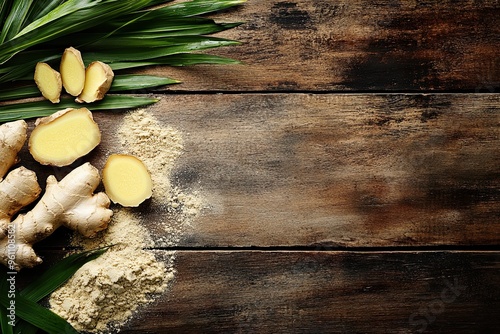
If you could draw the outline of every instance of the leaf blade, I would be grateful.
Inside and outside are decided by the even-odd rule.
[[[24,297],[17,293],[15,297],[15,304],[16,316],[45,331],[50,334],[58,334],[62,333],[75,334],[79,333],[65,320],[51,311]],[[7,286],[7,276],[6,272],[2,270],[0,281],[0,304],[7,309],[12,301],[8,297],[9,290]]]
[[[9,319],[7,318],[8,314],[7,310],[3,305],[1,306],[0,307],[0,325],[1,333],[4,334],[13,334],[13,325],[12,327],[9,323]]]
[[[74,275],[74,273],[86,263],[95,259],[104,254],[109,247],[100,249],[82,252],[71,255],[63,259],[48,269],[33,281],[20,292],[20,295],[32,301],[37,302],[47,296],[54,291],[70,278]]]
[[[11,40],[20,30],[28,15],[31,6],[34,0],[14,0],[12,7],[10,11],[5,20],[2,30],[0,34],[0,45],[6,40]]]
[[[61,102],[55,106],[47,100],[6,105],[0,106],[0,123],[22,119],[27,119],[51,115],[56,110],[67,108],[80,108],[82,105],[75,102],[71,99],[61,99]],[[117,94],[109,94],[101,101],[93,103],[88,107],[93,111],[101,111],[106,110],[117,111],[121,111],[125,109],[130,109],[147,106],[158,102],[158,99],[139,96],[133,96]]]
[[[179,83],[180,81],[166,77],[155,76],[149,75],[117,75],[114,79],[112,85],[110,89],[111,92],[116,92],[136,90],[141,90],[149,88],[153,88],[167,85]]]

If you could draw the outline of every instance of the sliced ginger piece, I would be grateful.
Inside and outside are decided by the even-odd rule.
[[[29,139],[29,149],[33,157],[39,162],[44,165],[63,166],[69,165],[79,158],[84,156],[91,152],[100,142],[101,138],[101,134],[98,126],[93,119],[92,114],[87,108],[74,109],[72,108],[67,108],[47,117],[41,118],[36,121],[34,129]]]
[[[65,50],[62,56],[60,66],[60,72],[62,80],[62,84],[67,93],[73,96],[77,96],[80,95],[84,87],[85,81],[85,67],[80,51],[72,47],[65,49]]]
[[[114,74],[110,66],[102,62],[98,61],[93,61],[87,68],[85,74],[85,82],[83,90],[81,94],[77,97],[76,102],[82,103],[85,102],[89,103],[103,99],[105,95],[111,86],[114,76]]]
[[[103,174],[102,178],[106,193],[112,202],[119,204],[126,207],[136,207],[152,196],[152,182],[150,174],[143,162],[134,156],[121,154],[113,154],[108,159],[103,170]]]
[[[62,89],[62,82],[60,73],[55,70],[49,65],[43,62],[37,62],[35,69],[34,80],[38,88],[44,97],[53,103],[60,103],[60,96]]]

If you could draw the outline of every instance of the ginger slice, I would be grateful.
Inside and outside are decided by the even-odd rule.
[[[81,94],[76,98],[76,102],[82,103],[85,102],[89,103],[103,99],[105,95],[111,86],[114,76],[114,74],[110,66],[102,62],[98,61],[93,61],[87,68],[85,74],[85,82],[83,90]]]
[[[35,127],[29,139],[29,149],[33,157],[39,162],[44,165],[63,166],[69,165],[79,158],[84,156],[91,152],[100,142],[101,138],[101,134],[98,126],[93,119],[92,114],[87,108],[74,109],[72,108],[67,108],[47,117],[39,119],[35,122]]]
[[[53,103],[60,103],[60,96],[62,89],[62,82],[60,73],[55,70],[49,65],[43,62],[37,62],[35,69],[34,80],[38,88],[44,97]]]
[[[131,155],[117,154],[113,154],[108,159],[103,170],[103,174],[102,178],[106,193],[112,202],[128,207],[136,207],[152,196],[152,182],[151,177],[146,167],[141,160]]]
[[[62,80],[62,84],[66,91],[68,93],[73,96],[78,96],[82,91],[84,87],[85,81],[85,68],[80,51],[72,47],[65,49],[65,50],[62,56],[60,66],[60,72]]]

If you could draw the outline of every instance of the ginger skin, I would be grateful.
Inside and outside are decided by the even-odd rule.
[[[21,120],[18,121],[7,123],[0,125],[0,179],[4,176],[11,167],[11,166],[17,162],[17,155],[23,146],[27,138],[27,125],[25,121]]]
[[[75,100],[76,102],[81,103],[89,103],[103,99],[110,88],[114,77],[114,73],[109,65],[104,63],[100,61],[93,61],[87,68],[85,72],[85,82],[83,90],[79,96]]]
[[[32,248],[33,244],[47,237],[62,225],[89,237],[106,228],[112,216],[112,212],[109,208],[110,202],[108,197],[103,193],[93,194],[101,180],[98,170],[89,163],[85,163],[71,172],[59,182],[52,175],[48,177],[46,191],[34,208],[25,214],[19,214],[12,222],[10,221],[19,209],[32,202],[37,198],[41,190],[38,184],[35,173],[22,167],[10,172],[4,180],[0,182],[0,263],[6,265],[11,270],[18,270],[24,267],[32,267],[42,262],[41,258],[37,256]],[[4,154],[9,160],[2,160],[0,167],[3,172],[0,177],[15,163],[18,152],[26,140],[26,129],[22,123],[16,124],[6,124],[0,126],[0,154]]]
[[[0,239],[7,237],[7,231],[12,216],[16,214],[20,209],[30,204],[37,199],[41,191],[35,173],[23,167],[20,167],[12,171],[3,180],[2,178],[12,166],[18,160],[17,155],[23,146],[27,137],[26,133],[27,125],[25,121],[18,121],[7,123],[0,126],[0,156],[3,158],[0,161]]]

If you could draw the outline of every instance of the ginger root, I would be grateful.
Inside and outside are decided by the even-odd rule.
[[[32,155],[37,161],[44,165],[63,166],[69,165],[81,157],[85,156],[90,152],[100,143],[101,137],[100,131],[98,126],[94,121],[91,113],[87,108],[75,109],[70,108],[59,111],[50,116],[36,120],[36,126],[31,135],[29,141],[29,148]]]
[[[42,262],[33,250],[32,245],[52,234],[54,230],[63,225],[88,237],[94,236],[98,232],[106,228],[113,212],[109,209],[110,202],[108,197],[103,193],[93,194],[100,182],[99,171],[89,163],[85,163],[71,172],[59,182],[52,176],[48,177],[45,193],[33,209],[25,214],[20,214],[11,222],[12,217],[23,207],[34,201],[41,192],[35,173],[23,167],[18,168],[10,172],[5,179],[0,181],[0,262],[14,271],[24,267],[32,267]],[[17,159],[17,155],[26,140],[26,123],[21,121],[0,125],[0,156],[5,157],[0,164],[0,179],[13,166]]]
[[[62,84],[66,91],[68,93],[73,96],[77,96],[80,95],[84,87],[85,81],[85,67],[80,51],[72,47],[65,49],[65,50],[62,56],[60,66],[60,72],[62,79]]]
[[[60,73],[53,69],[47,63],[39,62],[35,66],[34,80],[38,88],[44,97],[53,103],[59,103],[62,89],[62,82]]]
[[[108,159],[103,170],[103,182],[106,193],[113,202],[128,207],[136,207],[152,196],[152,182],[151,177],[145,165],[137,158],[133,156],[121,154],[113,154]]]
[[[114,77],[114,74],[110,66],[102,62],[98,61],[93,61],[87,68],[85,72],[85,82],[83,90],[81,94],[76,98],[76,102],[82,103],[85,102],[89,103],[103,99],[105,95],[110,88]]]
[[[112,216],[112,210],[109,209],[110,201],[104,193],[92,194],[101,181],[98,170],[89,163],[85,163],[71,172],[59,182],[52,175],[48,177],[46,191],[40,200],[31,211],[17,216],[11,223],[14,237],[5,237],[0,240],[0,262],[16,269],[27,267],[32,267],[41,263],[42,259],[38,257],[32,248],[33,244],[49,236],[59,227],[63,225],[82,234],[87,237],[92,237],[98,232],[106,228]],[[15,244],[15,251],[10,251],[9,244]]]
[[[13,122],[7,123],[0,125],[0,178],[5,175],[12,165],[17,162],[17,155],[23,146],[27,138],[27,125],[25,121],[21,120]]]
[[[25,143],[27,136],[27,125],[25,121],[20,120],[15,122],[7,123],[0,126],[0,156],[3,158],[0,161],[0,239],[6,237],[11,217],[17,213],[22,208],[32,203],[39,195],[41,191],[35,173],[23,167],[20,167],[12,171],[2,180],[2,178],[7,172],[17,161],[17,155]]]

